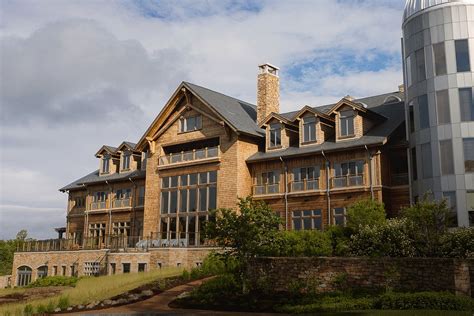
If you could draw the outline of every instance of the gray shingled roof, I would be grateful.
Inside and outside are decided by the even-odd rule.
[[[125,173],[115,173],[111,175],[105,175],[99,176],[99,169],[65,186],[58,191],[65,191],[83,188],[83,185],[87,185],[101,183],[105,183],[105,181],[113,182],[116,181],[131,179],[144,178],[146,173],[144,170],[136,170]]]
[[[404,110],[404,102],[382,104],[386,97],[377,96],[375,97],[362,99],[368,106],[371,110],[388,118],[388,119],[368,131],[368,133],[361,137],[352,141],[337,142],[333,139],[327,140],[322,144],[318,145],[302,147],[291,147],[281,150],[266,152],[258,152],[247,159],[247,162],[253,162],[270,159],[275,159],[281,157],[287,157],[304,155],[317,153],[323,151],[327,152],[340,150],[350,147],[359,147],[377,145],[385,143],[390,135],[405,121]],[[379,104],[380,98],[382,100]]]
[[[256,124],[257,115],[256,110],[256,106],[247,102],[225,95],[220,93],[188,82],[184,82],[184,85],[208,103],[216,111],[231,125],[238,131],[254,136],[263,137],[264,133]]]

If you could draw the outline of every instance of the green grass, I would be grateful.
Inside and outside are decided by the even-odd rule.
[[[0,315],[23,315],[24,308],[28,304],[32,306],[35,310],[40,306],[46,306],[52,302],[56,307],[62,297],[67,297],[70,305],[76,305],[80,304],[85,305],[95,301],[99,301],[113,297],[158,279],[177,276],[181,275],[183,269],[173,268],[167,268],[150,272],[142,273],[119,274],[110,276],[90,277],[80,279],[75,287],[66,289],[62,293],[52,297],[35,300],[22,303],[17,303],[7,304],[0,306]],[[14,290],[25,291],[25,289],[7,289],[14,291]]]
[[[471,312],[450,311],[430,310],[368,310],[364,311],[358,311],[336,312],[325,312],[319,313],[316,315],[327,316],[353,316],[351,315],[360,316],[472,316]]]

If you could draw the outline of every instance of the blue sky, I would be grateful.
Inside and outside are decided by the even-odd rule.
[[[58,192],[58,188],[96,169],[99,163],[93,154],[104,144],[116,146],[124,140],[135,142],[139,139],[179,83],[185,80],[255,103],[257,65],[267,61],[281,67],[281,111],[296,110],[307,104],[315,106],[337,101],[347,94],[359,97],[394,91],[402,81],[400,53],[401,22],[404,1],[384,0],[243,1],[76,1],[72,0],[14,1],[3,0],[0,7],[1,72],[0,161],[0,238],[14,237],[17,231],[26,227],[34,238],[53,237],[55,232],[50,228],[64,225],[67,196]]]

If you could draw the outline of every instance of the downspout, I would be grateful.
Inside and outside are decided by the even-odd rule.
[[[330,162],[328,158],[326,156],[323,150],[321,151],[322,155],[326,161],[326,185],[327,205],[327,209],[328,222],[328,226],[330,226],[331,222],[331,209],[330,190]]]
[[[108,238],[110,238],[111,234],[111,230],[112,222],[111,224],[112,218],[112,213],[111,215],[112,205],[112,200],[110,200],[111,204],[109,206],[109,218],[108,231],[108,235],[106,239],[104,240],[109,244],[110,244]],[[109,187],[110,192],[112,195],[112,188],[108,181],[106,179],[105,182]]]
[[[129,181],[132,182],[134,189],[133,198],[134,199],[130,201],[134,203],[133,204],[131,203],[132,208],[133,220],[133,236],[135,233],[136,218],[135,209],[135,199],[137,192],[136,193],[137,186],[135,182],[129,176]]]
[[[369,161],[369,179],[370,183],[371,199],[374,200],[374,190],[373,186],[372,169],[372,165],[373,157],[368,149],[367,145],[365,145],[365,149],[366,149]]]
[[[282,163],[284,167],[284,171],[285,175],[284,178],[285,189],[284,193],[285,205],[285,230],[288,230],[288,170],[286,162],[285,162],[281,156],[280,155],[280,160]]]

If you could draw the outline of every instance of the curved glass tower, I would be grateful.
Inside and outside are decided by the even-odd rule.
[[[474,106],[473,95],[474,73],[474,0],[408,0],[406,5],[403,24],[403,38],[402,42],[406,104],[407,132],[410,148],[411,197],[414,202],[426,192],[431,192],[436,199],[447,198],[450,205],[456,212],[457,224],[461,226],[474,225]]]

